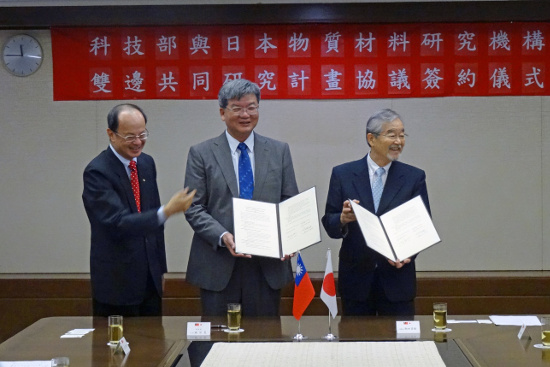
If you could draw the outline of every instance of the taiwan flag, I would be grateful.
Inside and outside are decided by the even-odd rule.
[[[296,270],[295,283],[294,297],[293,304],[293,314],[296,319],[299,320],[308,306],[315,296],[315,292],[309,276],[306,269],[301,257],[300,252],[298,255]]]
[[[338,312],[334,277],[332,268],[331,251],[332,250],[328,249],[327,254],[327,261],[326,268],[321,291],[320,296],[321,300],[326,304],[333,318],[335,318]]]

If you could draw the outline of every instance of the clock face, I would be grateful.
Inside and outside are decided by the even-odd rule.
[[[18,76],[27,76],[33,74],[41,65],[43,57],[42,49],[38,41],[29,35],[21,34],[10,37],[4,45],[2,58],[4,65],[11,74]]]

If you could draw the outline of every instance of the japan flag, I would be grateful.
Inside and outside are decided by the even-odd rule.
[[[333,318],[335,318],[338,313],[337,301],[336,296],[335,284],[332,266],[331,255],[331,251],[329,248],[327,251],[327,259],[326,268],[321,291],[320,296],[322,300],[327,306]]]

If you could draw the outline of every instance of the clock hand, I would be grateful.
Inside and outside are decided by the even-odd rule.
[[[19,57],[22,55],[16,54],[5,54],[5,56],[15,56]]]
[[[23,51],[23,47],[20,43],[20,56],[24,56]]]

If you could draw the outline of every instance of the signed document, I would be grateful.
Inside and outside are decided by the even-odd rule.
[[[378,217],[359,205],[350,200],[352,208],[355,214],[363,235],[368,246],[387,258],[396,261],[398,260],[402,261],[441,241],[428,212],[420,196],[418,196],[379,217]]]
[[[234,230],[236,252],[246,254],[277,258],[281,258],[287,254],[291,254],[321,241],[320,228],[315,187],[301,193],[278,204],[249,200],[233,198]]]

